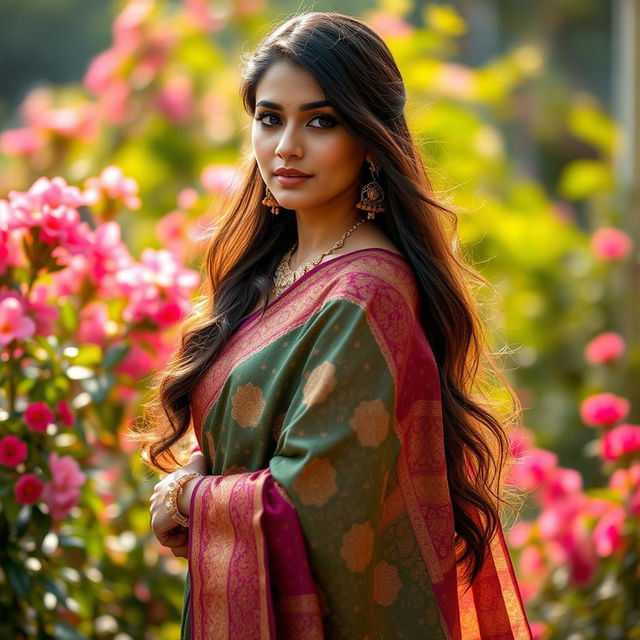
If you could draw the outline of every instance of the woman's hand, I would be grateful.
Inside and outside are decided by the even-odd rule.
[[[188,558],[188,530],[174,521],[166,512],[162,503],[170,482],[177,479],[181,476],[191,472],[195,472],[205,475],[207,471],[206,461],[202,453],[198,452],[193,454],[188,464],[167,475],[155,485],[150,500],[151,526],[157,538],[162,545],[171,549],[174,556]],[[181,514],[188,517],[189,513],[189,501],[195,485],[199,478],[194,478],[186,483],[183,487],[178,500],[178,508]]]

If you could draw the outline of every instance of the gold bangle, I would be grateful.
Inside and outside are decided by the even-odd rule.
[[[188,527],[189,522],[188,517],[182,515],[178,509],[178,497],[184,485],[191,479],[202,476],[202,474],[196,472],[192,472],[180,476],[177,480],[174,480],[169,483],[163,499],[163,505],[168,515],[179,524],[184,527]]]

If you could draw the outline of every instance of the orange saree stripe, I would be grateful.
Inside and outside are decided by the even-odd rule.
[[[228,627],[227,578],[234,546],[234,530],[229,511],[230,499],[234,483],[221,481],[219,478],[206,476],[197,484],[192,497],[193,508],[190,514],[190,547],[189,551],[191,591],[191,627],[193,640],[211,640],[228,637]],[[191,562],[191,558],[197,558],[198,562]],[[209,521],[213,522],[211,526],[205,526]]]
[[[270,639],[268,608],[268,579],[265,567],[265,543],[260,524],[262,512],[262,487],[267,471],[260,474],[227,476],[207,476],[199,482],[195,490],[191,526],[193,530],[190,546],[190,567],[193,640],[213,640],[231,638],[239,640]],[[245,611],[259,611],[259,616],[246,616]],[[246,583],[245,576],[257,576],[257,580]]]
[[[262,485],[267,476],[267,471],[260,476],[253,491],[253,511],[252,524],[255,542],[258,577],[259,599],[260,638],[270,638],[269,621],[269,577],[267,573],[266,543],[261,521],[263,513]]]

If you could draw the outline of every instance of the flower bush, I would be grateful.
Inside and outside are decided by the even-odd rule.
[[[576,470],[560,467],[555,453],[534,447],[534,435],[524,427],[513,436],[511,446],[516,463],[509,471],[509,482],[527,495],[535,517],[524,519],[509,531],[509,541],[513,549],[519,550],[517,565],[522,593],[529,610],[536,617],[535,636],[541,638],[558,639],[570,637],[573,632],[585,639],[616,638],[628,640],[640,637],[640,425],[618,424],[630,413],[631,405],[627,399],[609,392],[589,394],[580,404],[579,411],[585,425],[598,430],[589,448],[599,457],[604,477],[608,479],[606,488],[584,489],[582,476]],[[616,332],[604,332],[592,339],[584,349],[585,361],[594,366],[615,366],[624,356],[625,342]],[[608,237],[620,241],[624,234],[609,229]],[[631,250],[631,241],[626,235],[623,243],[626,256]],[[600,255],[603,261],[612,261],[612,251]]]
[[[1,334],[0,387],[4,390],[0,422],[3,435],[0,439],[0,531],[3,578],[11,591],[0,590],[0,637],[77,637],[81,629],[85,638],[98,612],[117,613],[119,609],[96,603],[95,589],[86,591],[86,584],[106,575],[123,551],[115,549],[111,558],[87,553],[98,545],[109,551],[120,527],[114,510],[106,519],[115,479],[104,476],[104,455],[98,458],[95,451],[112,449],[117,456],[128,418],[133,418],[143,377],[162,364],[170,349],[169,331],[190,309],[190,297],[200,278],[197,273],[185,267],[170,251],[147,249],[137,262],[122,242],[119,224],[112,219],[120,207],[138,207],[136,182],[111,165],[96,178],[87,179],[83,188],[67,184],[62,177],[38,178],[26,192],[11,191],[7,200],[0,201],[0,228],[4,241],[0,265],[0,318]],[[149,538],[144,520],[136,516],[139,536]],[[140,621],[128,623],[131,635],[140,635]]]

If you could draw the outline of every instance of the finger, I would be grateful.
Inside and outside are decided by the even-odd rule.
[[[156,536],[160,541],[163,546],[170,548],[176,548],[185,545],[188,539],[186,534],[182,532],[178,533],[165,532]]]
[[[183,546],[171,549],[172,553],[175,557],[181,557],[187,559],[188,559],[188,549],[187,545],[183,545]]]

